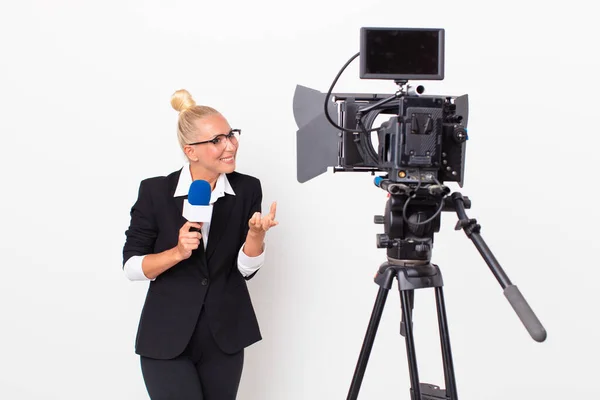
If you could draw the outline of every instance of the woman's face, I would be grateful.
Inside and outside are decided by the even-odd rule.
[[[235,169],[236,155],[239,143],[236,136],[229,138],[220,136],[217,143],[210,142],[185,146],[190,149],[185,151],[192,162],[196,163],[208,172],[217,174],[226,173],[232,173]],[[195,121],[196,133],[193,142],[203,142],[213,140],[219,135],[226,135],[232,130],[226,119],[220,114],[214,114]]]

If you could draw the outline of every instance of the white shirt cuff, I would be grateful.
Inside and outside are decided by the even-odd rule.
[[[255,257],[251,257],[245,254],[243,250],[245,243],[241,247],[238,256],[238,268],[241,274],[245,277],[249,276],[261,268],[264,263],[265,257],[266,243],[263,243],[263,250],[261,254]]]
[[[144,256],[131,256],[125,264],[124,269],[125,276],[131,281],[150,281],[155,279],[150,279],[143,274],[142,263]]]

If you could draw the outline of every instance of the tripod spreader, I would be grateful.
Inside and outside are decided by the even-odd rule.
[[[510,280],[489,248],[481,236],[480,233],[481,226],[477,223],[476,219],[469,219],[465,211],[464,199],[461,193],[455,191],[451,196],[454,207],[459,219],[454,230],[463,230],[469,239],[471,239],[475,246],[504,290],[504,294],[507,299],[533,339],[538,342],[543,342],[546,338],[547,334],[544,328],[520,292],[517,286],[512,284]]]

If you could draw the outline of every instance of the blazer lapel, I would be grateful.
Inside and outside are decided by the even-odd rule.
[[[187,196],[181,196],[179,197],[173,197],[173,200],[177,208],[177,214],[180,218],[181,222],[179,225],[180,227],[187,221],[183,216],[183,204],[185,199],[187,199]]]
[[[177,173],[172,175],[170,185],[170,189],[169,196],[171,200],[172,200],[176,207],[176,213],[179,218],[180,223],[178,224],[179,228],[187,221],[183,216],[183,204],[185,199],[187,199],[187,195],[183,196],[174,197],[175,192],[181,171],[180,169]]]
[[[208,261],[214,252],[220,240],[223,236],[225,232],[234,206],[236,201],[236,196],[225,194],[225,196],[221,197],[214,203],[212,216],[210,224],[210,229],[208,237],[208,243],[206,253]]]

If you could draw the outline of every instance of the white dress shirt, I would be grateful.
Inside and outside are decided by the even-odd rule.
[[[249,257],[243,252],[244,244],[239,250],[237,262],[238,270],[245,277],[250,275],[263,266],[265,254],[265,245],[263,245],[263,252],[259,255],[255,257]],[[142,262],[145,255],[140,256],[133,256],[124,264],[124,272],[127,278],[132,281],[143,281],[154,280],[149,278],[144,275],[142,267]],[[214,189],[211,193],[210,204],[214,204],[217,200],[227,194],[236,195],[225,174],[221,174],[218,178]],[[178,183],[173,197],[182,197],[187,195],[190,186],[193,180],[191,175],[189,163],[186,163],[183,167],[179,177]],[[205,250],[209,239],[210,222],[204,222],[201,229],[202,238]]]

